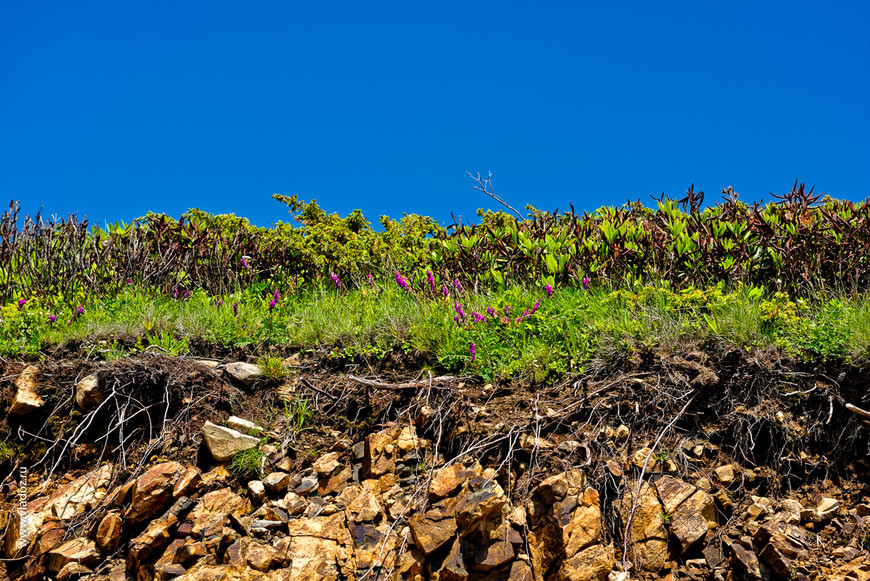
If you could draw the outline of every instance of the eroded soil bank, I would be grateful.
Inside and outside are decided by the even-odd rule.
[[[774,353],[736,351],[712,354],[689,348],[679,352],[647,353],[601,366],[593,375],[541,386],[421,373],[401,358],[373,367],[339,365],[316,356],[292,355],[285,360],[289,376],[271,380],[234,357],[203,359],[141,355],[108,363],[74,359],[2,363],[4,573],[11,579],[446,579],[450,580],[651,579],[870,579],[870,426],[861,411],[870,407],[867,370],[848,367],[810,369],[798,367]]]

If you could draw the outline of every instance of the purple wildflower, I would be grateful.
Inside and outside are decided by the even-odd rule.
[[[367,276],[368,281],[371,286],[374,287],[375,285],[374,279],[372,274],[369,272]]]
[[[540,308],[541,300],[539,297],[537,301],[531,310],[529,314],[533,314]]]
[[[411,294],[411,288],[408,282],[398,271],[394,271],[396,283],[401,288],[407,293]]]
[[[179,293],[178,289],[177,287],[173,289],[173,299],[176,300],[178,299]]]
[[[84,313],[84,308],[81,304],[75,309],[74,313],[73,320],[74,321],[80,318]]]
[[[241,259],[241,263],[244,268],[246,269],[250,269],[250,268],[244,256]]]
[[[590,280],[587,276],[582,279],[582,283],[584,290],[588,290],[590,285]]]
[[[544,289],[548,297],[548,298],[552,296],[553,292],[553,289],[551,285],[550,284],[546,284],[548,285],[545,285]]]
[[[485,320],[485,318],[482,314],[475,312],[477,311],[472,311],[471,316],[472,321],[476,322],[480,322],[484,320]]]
[[[273,301],[270,301],[269,305],[268,305],[270,313],[272,312],[275,307],[277,303],[275,300],[271,300]]]
[[[54,314],[50,314],[48,318],[49,323],[52,327],[56,320],[56,316]]]
[[[239,316],[238,304],[239,303],[235,302],[233,304],[234,315],[237,317]]]
[[[27,301],[25,298],[21,298],[18,302],[18,307],[20,311],[25,305]]]
[[[461,319],[465,319],[465,314],[463,309],[461,305],[458,301],[455,301],[454,306],[456,312],[458,317]]]
[[[130,285],[132,285],[133,282],[131,278],[128,278],[127,280],[127,284]]]
[[[336,288],[339,289],[341,288],[341,281],[337,274],[331,271],[330,274],[332,280]]]
[[[463,290],[460,282],[458,278],[454,278],[454,286],[458,294],[463,294]]]
[[[476,359],[476,346],[474,342],[472,341],[470,346],[471,362],[474,363]]]
[[[217,305],[218,307],[222,307],[224,303],[221,298],[217,300]]]
[[[449,296],[449,289],[447,285],[445,284],[443,287],[442,291],[445,298]]]
[[[490,316],[495,317],[495,310],[491,305],[489,308],[488,306],[487,312]]]
[[[184,300],[186,301],[190,299],[191,295],[191,291],[186,291],[184,295]]]
[[[431,270],[427,270],[427,281],[433,294],[437,291],[435,289],[434,276]]]
[[[280,299],[280,295],[278,290],[276,289],[273,296],[275,302],[279,301]]]

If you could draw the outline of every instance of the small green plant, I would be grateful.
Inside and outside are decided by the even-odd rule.
[[[157,333],[149,333],[147,337],[149,345],[156,347],[171,355],[175,356],[183,354],[188,352],[189,346],[188,338],[184,337],[180,339],[176,339],[173,333],[168,330]]]
[[[303,430],[311,414],[309,407],[309,402],[307,398],[303,397],[297,397],[289,404],[285,402],[284,414],[286,423],[293,431],[298,432]]]
[[[269,381],[278,381],[286,377],[287,372],[282,360],[276,357],[263,357],[258,361],[258,365],[265,379]]]
[[[663,450],[651,456],[655,461],[662,465],[668,462],[671,458],[669,450]]]
[[[672,518],[670,514],[663,512],[659,513],[659,517],[662,521],[662,522],[666,524],[670,524]]]
[[[263,474],[263,468],[265,461],[265,455],[259,444],[257,447],[242,451],[235,454],[232,458],[230,465],[230,469],[238,478],[261,478]],[[266,442],[264,440],[261,444]]]

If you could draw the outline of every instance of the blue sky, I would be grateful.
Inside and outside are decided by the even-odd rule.
[[[245,216],[260,226],[288,218],[284,207],[269,198],[273,192],[316,199],[324,209],[345,214],[358,207],[375,223],[379,214],[421,213],[449,223],[451,212],[472,218],[477,207],[495,207],[492,201],[473,190],[465,171],[493,172],[497,192],[517,207],[593,209],[660,194],[681,195],[692,182],[713,201],[730,184],[748,201],[783,192],[797,179],[833,196],[863,201],[870,193],[870,5],[866,2],[563,2],[537,5],[527,2],[189,2],[5,2],[0,19],[0,200],[20,199],[24,211],[86,215],[93,221],[129,220],[152,210],[177,216],[190,207]]]

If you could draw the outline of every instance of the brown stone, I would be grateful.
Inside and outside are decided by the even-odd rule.
[[[456,539],[453,544],[439,571],[440,579],[447,581],[466,581],[468,578],[468,573],[465,567],[463,557],[460,550],[460,540]]]
[[[123,521],[117,512],[109,512],[99,523],[96,535],[96,541],[101,550],[108,553],[112,553],[118,547],[121,537]]]
[[[335,493],[339,493],[346,488],[353,475],[352,468],[346,465],[343,469],[326,478],[320,478],[318,482],[318,494],[324,496]]]
[[[68,541],[62,544],[48,552],[48,570],[55,573],[60,572],[69,562],[77,562],[86,566],[92,566],[98,563],[100,559],[100,553],[96,545],[93,540],[85,538],[76,538]]]
[[[351,523],[348,528],[354,543],[354,552],[358,570],[369,569],[373,567],[378,567],[390,569],[394,566],[396,557],[395,550],[398,543],[398,534],[385,522],[377,526],[366,523],[355,524]]]
[[[787,577],[792,564],[797,559],[806,555],[809,542],[808,534],[803,528],[789,524],[783,521],[771,520],[760,527],[753,537],[754,545],[761,548],[757,556],[767,564],[780,576]]]
[[[683,481],[669,476],[663,476],[654,483],[662,504],[664,514],[670,522],[670,531],[680,543],[680,554],[684,553],[692,545],[705,536],[708,530],[715,527],[717,523],[714,500],[710,495],[694,486]]]
[[[208,553],[205,543],[198,541],[187,540],[176,552],[175,561],[180,564],[189,565],[207,555]]]
[[[757,555],[752,551],[747,549],[737,542],[729,544],[729,552],[731,553],[730,562],[734,570],[744,578],[751,581],[756,581],[762,579],[762,573]]]
[[[451,495],[458,489],[467,478],[466,472],[461,464],[456,463],[437,471],[430,484],[429,495],[432,500],[438,500]]]
[[[97,408],[105,399],[105,394],[100,385],[99,376],[96,374],[92,374],[83,378],[76,383],[76,402],[79,408],[89,411]]]
[[[564,562],[560,570],[561,578],[567,581],[604,581],[613,570],[615,563],[613,547],[596,544],[581,551]]]
[[[459,496],[453,510],[455,514],[457,525],[464,536],[473,532],[484,519],[503,510],[507,503],[507,498],[499,484],[493,480],[484,482],[473,492],[468,491]]]
[[[75,561],[67,563],[57,574],[56,579],[58,581],[67,581],[72,579],[76,579],[83,576],[92,574],[94,572],[82,563]]]
[[[416,546],[423,554],[428,556],[441,547],[454,536],[457,530],[456,520],[449,514],[443,511],[436,509],[420,514],[413,515],[409,520],[409,527]]]
[[[220,533],[223,527],[229,523],[229,515],[240,517],[247,513],[249,508],[248,502],[227,488],[223,488],[205,494],[193,508],[186,520],[192,524],[190,533],[198,538],[208,537]]]
[[[382,507],[373,491],[368,487],[364,486],[356,497],[347,505],[346,512],[348,521],[355,522],[374,522],[380,519],[383,513]]]
[[[202,480],[202,473],[200,469],[195,467],[187,467],[184,471],[177,479],[173,487],[172,495],[173,499],[177,499],[183,496],[190,496]]]
[[[172,499],[173,487],[180,476],[185,472],[185,468],[177,462],[172,461],[156,465],[139,477],[133,495],[131,505],[126,514],[127,520],[134,524],[142,522],[157,514],[167,506]]]
[[[38,367],[32,365],[24,368],[24,369],[15,381],[16,392],[8,413],[19,415],[26,414],[43,406],[45,401],[40,397],[38,387],[36,383],[36,378],[38,374]]]
[[[363,473],[368,476],[373,478],[377,478],[389,472],[395,471],[395,446],[392,436],[387,432],[373,433],[366,437],[365,442],[363,464]]]
[[[469,569],[480,571],[488,571],[494,568],[499,567],[513,560],[515,556],[515,552],[514,547],[507,538],[499,538],[485,546],[478,548],[472,552],[468,560]]]
[[[38,557],[46,553],[52,549],[60,545],[63,541],[66,531],[62,523],[55,521],[48,521],[39,530],[36,536],[36,542],[33,548],[33,555]]]
[[[253,568],[259,571],[266,571],[279,559],[275,549],[271,546],[257,542],[253,542],[248,546],[247,553],[247,563]]]
[[[291,479],[290,475],[284,472],[276,471],[267,475],[262,481],[266,489],[274,493],[278,494],[286,492],[289,483]]]
[[[321,456],[313,463],[312,467],[318,475],[321,478],[330,476],[340,465],[339,459],[340,457],[340,452],[331,452]]]
[[[303,581],[314,581],[320,579],[335,581],[344,578],[355,578],[356,567],[352,540],[345,524],[345,517],[342,512],[331,516],[291,520],[288,524],[288,533],[290,541],[285,554],[281,556],[283,563],[293,571],[294,580]]]
[[[631,523],[630,538],[634,544],[635,556],[640,562],[642,569],[649,571],[657,571],[663,568],[668,555],[667,546],[668,535],[664,523],[664,509],[652,488],[648,483],[644,482],[641,487],[637,498],[632,498],[636,488],[636,483],[629,481],[627,485],[627,492],[623,497],[618,508],[624,525],[632,513],[632,504],[636,504]]]

